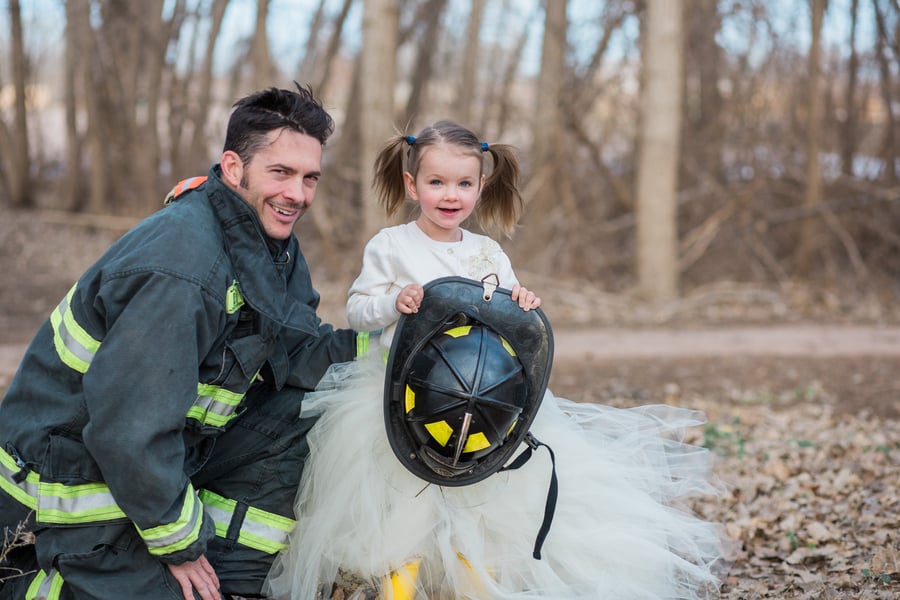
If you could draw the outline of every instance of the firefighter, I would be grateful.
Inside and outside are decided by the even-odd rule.
[[[34,337],[0,406],[0,525],[11,531],[21,524],[36,535],[34,545],[17,549],[0,568],[0,598],[217,599],[230,594],[257,596],[275,554],[283,548],[294,521],[293,502],[306,453],[305,435],[313,419],[299,419],[301,400],[332,363],[352,360],[365,337],[322,323],[316,313],[319,300],[293,228],[313,200],[321,173],[322,152],[334,122],[309,89],[297,85],[295,90],[268,88],[237,101],[230,117],[221,159],[205,176],[186,181],[170,194],[165,207],[124,235],[78,279]]]

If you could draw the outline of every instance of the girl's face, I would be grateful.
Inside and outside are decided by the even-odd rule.
[[[452,242],[461,240],[460,225],[471,215],[480,196],[484,182],[484,177],[481,172],[482,163],[481,158],[454,146],[441,144],[427,148],[421,156],[417,174],[415,178],[407,171],[404,176],[408,195],[420,205],[421,213],[416,222],[422,231],[436,241]]]

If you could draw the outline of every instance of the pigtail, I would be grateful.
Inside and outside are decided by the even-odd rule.
[[[374,167],[373,178],[374,189],[379,203],[385,211],[388,217],[392,216],[404,203],[406,199],[404,179],[403,155],[408,143],[407,136],[398,134],[389,139],[383,146],[377,155]]]
[[[524,204],[518,188],[519,166],[512,146],[504,144],[490,144],[485,152],[491,153],[494,165],[492,171],[486,182],[476,209],[476,217],[480,226],[487,231],[496,234],[501,234],[510,238],[524,209]]]

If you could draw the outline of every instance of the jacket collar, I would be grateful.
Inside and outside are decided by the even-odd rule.
[[[265,235],[257,214],[251,206],[221,180],[219,165],[214,165],[209,172],[207,197],[220,223],[223,233],[226,251],[230,258],[237,277],[239,290],[244,299],[253,309],[280,325],[313,333],[317,330],[310,322],[310,309],[299,299],[287,294],[287,280],[296,265],[290,264],[301,258],[298,241],[294,235],[283,242],[272,240]],[[263,331],[264,338],[274,337],[276,332]]]

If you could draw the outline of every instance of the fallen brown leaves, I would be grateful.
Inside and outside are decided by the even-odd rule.
[[[739,551],[724,568],[721,598],[897,598],[900,592],[900,421],[861,415],[834,414],[829,401],[809,389],[805,395],[724,403],[720,400],[696,398],[677,402],[705,410],[710,421],[694,442],[708,445],[717,456],[716,473],[729,489],[722,498],[705,498],[695,503],[695,510],[710,520],[723,523],[729,536],[738,543]]]

